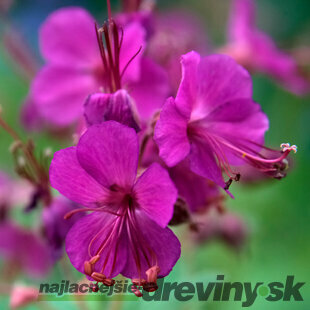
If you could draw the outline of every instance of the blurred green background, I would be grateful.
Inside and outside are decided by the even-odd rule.
[[[250,229],[250,235],[244,248],[239,254],[217,241],[195,248],[186,237],[186,227],[177,228],[176,233],[185,240],[181,258],[166,281],[214,281],[217,274],[225,274],[225,281],[256,282],[261,281],[266,283],[276,281],[285,282],[286,275],[294,275],[297,282],[307,282],[301,291],[305,302],[267,302],[259,296],[251,309],[310,309],[310,292],[309,288],[310,276],[310,181],[310,106],[309,97],[299,98],[285,91],[267,77],[254,75],[254,99],[261,104],[270,120],[270,129],[266,136],[266,144],[277,148],[281,142],[289,142],[298,145],[298,152],[294,157],[294,168],[286,179],[279,181],[275,180],[253,186],[234,184],[233,189],[235,200],[228,201],[229,211],[241,213]],[[305,0],[258,0],[258,26],[272,36],[280,47],[289,49],[302,45],[310,45],[310,0]],[[70,5],[80,5],[88,9],[101,21],[106,16],[105,1],[21,0],[15,2],[9,12],[10,21],[39,56],[37,36],[39,26],[49,13],[59,7]],[[27,93],[28,83],[16,72],[16,65],[5,52],[1,40],[0,45],[0,101],[5,119],[19,132],[25,136],[19,120],[19,109]],[[241,302],[200,302],[193,300],[189,302],[149,303],[141,301],[135,302],[98,302],[86,303],[62,302],[42,303],[25,308],[28,309],[109,309],[138,309],[164,307],[171,309],[241,309]],[[173,1],[159,1],[159,9],[182,8],[196,12],[204,23],[211,42],[216,46],[225,42],[226,23],[229,7],[229,0],[211,0]],[[13,163],[8,149],[12,140],[0,129],[0,169],[13,174]],[[55,151],[65,146],[67,141],[60,142],[45,134],[31,134],[40,148],[51,146]],[[61,264],[57,264],[55,270],[44,282],[62,279]],[[36,214],[26,216],[16,210],[16,215],[26,226],[37,218]],[[8,309],[8,297],[0,296],[0,309]],[[113,10],[118,8],[118,1],[112,1]],[[27,283],[39,283],[25,278],[20,278]],[[4,22],[2,18],[0,28],[3,35]]]

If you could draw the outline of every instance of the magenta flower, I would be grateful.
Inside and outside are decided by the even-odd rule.
[[[215,55],[203,58],[193,51],[182,57],[183,77],[176,98],[168,98],[161,112],[160,118],[156,124],[154,138],[159,148],[161,157],[170,168],[185,159],[189,159],[190,168],[194,173],[213,181],[227,190],[232,180],[240,179],[240,174],[232,169],[231,165],[249,164],[270,175],[278,178],[282,176],[285,165],[284,160],[291,150],[295,151],[294,146],[285,145],[281,154],[276,158],[269,159],[259,155],[264,139],[264,134],[268,127],[268,120],[266,116],[261,110],[260,106],[252,100],[252,86],[251,79],[247,71],[240,66],[230,57],[222,55]],[[223,171],[230,179],[226,183],[222,175]]]
[[[178,240],[171,230],[166,227],[172,216],[174,203],[177,197],[177,192],[165,169],[155,163],[151,166],[137,178],[139,148],[137,135],[133,129],[113,121],[107,121],[102,124],[91,126],[81,138],[77,146],[69,148],[56,152],[51,164],[50,173],[51,184],[66,197],[86,207],[86,209],[79,209],[75,212],[86,210],[95,212],[84,217],[75,224],[69,232],[66,239],[66,249],[69,257],[75,268],[93,279],[108,284],[114,283],[110,279],[120,273],[125,276],[132,279],[139,279],[139,284],[146,280],[145,289],[156,288],[156,278],[166,276],[170,271],[180,256],[180,245]]]
[[[157,65],[148,59],[142,57],[143,49],[145,42],[145,31],[141,25],[135,22],[127,25],[121,32],[113,22],[105,24],[100,33],[96,34],[94,18],[84,9],[76,7],[70,7],[57,10],[49,16],[41,28],[39,40],[41,52],[47,63],[38,74],[34,80],[31,89],[31,96],[37,109],[37,113],[48,123],[55,126],[67,126],[81,119],[83,114],[83,105],[89,94],[102,90],[109,92],[114,91],[122,87],[128,89],[135,100],[142,118],[148,118],[154,111],[146,110],[143,103],[150,100],[152,107],[159,108],[162,104],[169,90],[167,85],[165,72]],[[106,41],[108,51],[102,51],[101,33]],[[117,89],[110,90],[111,85]],[[103,34],[109,32],[108,37]]]
[[[301,73],[294,58],[290,55],[278,49],[272,39],[266,34],[256,28],[255,21],[255,9],[254,0],[233,0],[233,3],[229,26],[229,44],[223,51],[235,58],[238,62],[252,70],[258,71],[266,74],[277,80],[286,88],[292,92],[300,95],[310,91],[310,85]]]

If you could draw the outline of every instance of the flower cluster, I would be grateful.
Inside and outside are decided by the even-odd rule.
[[[241,248],[247,230],[242,220],[226,211],[225,199],[232,196],[231,183],[242,180],[244,172],[260,179],[267,177],[282,179],[286,174],[289,152],[297,152],[297,147],[283,142],[278,150],[264,146],[264,136],[269,127],[268,117],[253,98],[251,71],[260,71],[268,74],[296,93],[303,93],[309,89],[308,82],[299,72],[293,58],[278,50],[270,38],[255,28],[253,21],[254,7],[251,0],[235,0],[233,6],[229,28],[229,43],[217,52],[212,51],[200,24],[185,13],[156,14],[152,7],[144,6],[142,1],[124,1],[124,10],[113,17],[108,0],[108,19],[100,25],[84,8],[74,7],[62,8],[52,13],[41,26],[39,37],[40,48],[45,64],[35,75],[22,111],[22,119],[26,128],[46,130],[57,136],[75,132],[69,147],[55,151],[49,167],[48,154],[38,155],[32,141],[23,142],[1,117],[0,124],[15,140],[12,150],[18,175],[27,181],[31,189],[30,200],[26,207],[28,212],[43,204],[42,229],[46,247],[33,236],[9,222],[7,211],[11,205],[8,192],[9,181],[4,178],[0,180],[5,185],[0,192],[0,229],[46,256],[44,266],[22,263],[26,270],[41,271],[61,257],[64,240],[67,254],[73,266],[90,280],[112,286],[118,273],[131,279],[135,294],[141,296],[139,288],[151,292],[157,290],[157,279],[168,275],[180,257],[181,247],[179,239],[168,226],[187,223],[197,243],[216,237],[235,247]],[[19,250],[0,242],[0,246],[10,257],[18,258]],[[56,196],[50,188],[56,189],[61,195]]]

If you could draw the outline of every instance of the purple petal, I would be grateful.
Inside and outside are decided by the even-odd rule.
[[[125,85],[130,82],[134,82],[140,79],[141,70],[141,59],[143,52],[143,48],[145,47],[145,37],[146,33],[142,26],[138,22],[134,22],[124,27],[123,41],[120,52],[120,73],[124,70],[128,63],[130,62],[126,70],[122,80]],[[142,50],[136,55],[140,48],[142,48]],[[131,62],[131,60],[134,56],[134,58]]]
[[[77,147],[71,147],[66,149],[56,152],[50,166],[50,178],[51,186],[58,190],[62,194],[71,200],[82,205],[90,207],[94,207],[98,201],[101,201],[106,194],[106,190],[90,175],[82,168],[77,158]]]
[[[221,170],[218,165],[215,158],[212,150],[212,146],[205,141],[197,140],[192,142],[191,146],[191,150],[189,155],[190,167],[193,172],[197,174],[214,182],[220,186],[224,188],[225,187],[225,183],[223,179]]]
[[[40,29],[40,46],[43,57],[49,62],[54,64],[75,67],[91,67],[100,64],[100,55],[96,37],[95,27],[94,26],[95,20],[87,11],[82,8],[76,7],[70,7],[57,10],[50,15]]]
[[[75,69],[71,69],[50,65],[43,68],[38,74],[35,79],[32,86],[32,91],[33,99],[39,112],[45,120],[55,125],[62,126],[66,126],[83,116],[83,105],[88,95],[98,89],[98,86],[93,76]]]
[[[183,116],[176,105],[173,98],[169,98],[166,102],[161,112],[160,117],[156,124],[154,138],[158,146],[160,151],[159,156],[164,160],[166,164],[170,167],[175,165],[184,159],[188,154],[190,150],[190,146],[189,141],[187,137],[187,127],[188,119]]]
[[[130,189],[136,178],[139,151],[138,138],[136,133],[133,129],[123,125],[114,121],[108,121],[98,125],[91,126],[81,138],[77,147],[77,156],[79,161],[82,166],[94,179],[107,188],[109,188],[113,185],[117,185],[125,189]]]
[[[151,267],[147,263],[141,249],[142,246],[147,253],[153,252],[156,260],[149,262],[155,266],[156,262],[160,269],[159,277],[163,277],[169,274],[175,264],[180,257],[181,247],[179,240],[169,228],[163,228],[159,226],[143,213],[145,212],[136,212],[135,216],[138,224],[137,231],[142,232],[139,236],[139,246],[134,249],[138,252],[141,264],[141,277],[145,279],[145,271]],[[134,258],[134,254],[130,248],[128,248],[128,257],[125,265],[121,273],[124,276],[132,279],[140,277]]]
[[[196,212],[207,207],[209,202],[220,195],[219,188],[215,184],[191,171],[186,160],[182,162],[173,168],[169,169],[170,176],[174,183],[177,188],[179,196],[185,199],[190,208],[191,212]]]
[[[84,115],[88,125],[90,126],[95,124],[99,124],[109,120],[114,120],[120,123],[139,131],[139,127],[135,120],[133,112],[133,107],[131,101],[131,99],[128,94],[125,90],[120,90],[113,94],[96,93],[90,96],[87,100],[84,106]]]
[[[182,78],[176,98],[176,104],[180,113],[184,114],[184,116],[189,118],[191,114],[193,106],[197,99],[198,83],[200,82],[197,78],[197,74],[198,66],[200,62],[200,55],[193,51],[186,54],[181,57],[182,73]]]
[[[161,108],[165,101],[169,93],[169,83],[167,74],[160,66],[153,62],[149,59],[143,58],[141,62],[141,75],[139,81],[132,83],[128,84],[128,88],[137,105],[137,109],[142,120],[148,120],[155,112]]]
[[[199,90],[199,94],[194,106],[194,110],[191,117],[194,118],[201,118],[205,116],[218,106],[226,102],[227,102],[242,98],[249,99],[252,97],[252,82],[249,73],[242,67],[235,62],[231,57],[224,55],[212,55],[201,59],[198,70]]]
[[[155,222],[162,227],[166,227],[173,215],[174,204],[177,198],[177,191],[174,185],[169,176],[168,172],[157,163],[153,163],[139,178],[134,187],[134,191],[137,202],[140,208]]]
[[[115,216],[107,213],[99,212],[93,212],[93,213],[84,217],[77,222],[75,224],[70,230],[66,238],[66,250],[69,258],[73,266],[82,273],[84,273],[84,262],[90,260],[92,256],[96,255],[99,248],[111,233],[116,223],[119,219]],[[117,239],[107,243],[100,255],[100,260],[93,266],[94,270],[93,271],[102,273],[102,268],[107,257],[107,263],[103,271],[104,274],[108,277],[113,277],[120,273],[126,263],[128,245],[125,241],[126,237],[121,233],[118,246],[116,249]],[[112,269],[114,259],[115,257],[115,267]],[[93,239],[92,245],[90,247],[89,245]]]

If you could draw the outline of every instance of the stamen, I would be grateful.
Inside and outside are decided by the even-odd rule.
[[[140,291],[136,286],[136,285],[133,284],[131,287],[131,291],[138,297],[142,297],[143,295]]]
[[[84,264],[84,273],[87,275],[91,276],[92,272],[92,263],[91,265],[89,261],[85,261]]]
[[[102,281],[102,283],[106,286],[113,286],[115,284],[115,280],[113,279],[108,279],[108,278]]]
[[[158,288],[157,281],[157,277],[160,271],[160,270],[159,266],[155,265],[146,271],[147,278],[147,282],[143,287],[144,290],[150,292],[156,291]]]
[[[104,274],[96,272],[92,272],[91,275],[91,276],[95,281],[99,282],[103,282],[106,278],[106,276]]]
[[[95,211],[100,211],[104,212],[117,216],[119,216],[119,214],[115,212],[111,211],[106,207],[99,207],[97,208],[81,208],[75,209],[69,212],[64,215],[64,219],[66,220],[70,218],[75,214],[80,212]]]
[[[121,75],[120,76],[121,80],[128,67],[131,63],[137,56],[141,51],[142,50],[142,46],[140,46],[139,50],[136,52],[128,62],[122,71]]]
[[[156,265],[152,267],[146,271],[147,278],[147,282],[152,282],[156,283],[157,281],[157,277],[160,271],[160,270],[159,266]]]
[[[279,146],[281,147],[283,152],[290,151],[294,151],[294,153],[297,153],[297,146],[295,145],[290,146],[290,143],[283,143]]]
[[[132,283],[136,286],[144,286],[142,285],[146,284],[146,280],[144,279],[132,279]]]

